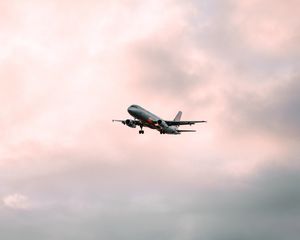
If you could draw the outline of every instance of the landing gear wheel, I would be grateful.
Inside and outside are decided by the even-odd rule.
[[[140,129],[139,134],[144,134],[143,127],[142,125],[140,126],[141,130]]]

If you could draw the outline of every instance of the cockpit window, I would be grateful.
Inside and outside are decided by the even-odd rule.
[[[140,107],[137,105],[131,105],[131,107],[138,108]]]

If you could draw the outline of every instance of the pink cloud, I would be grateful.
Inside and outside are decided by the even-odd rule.
[[[247,45],[259,51],[260,51],[276,55],[286,55],[295,51],[299,51],[296,45],[298,41],[299,37],[295,31],[295,29],[299,28],[299,23],[297,19],[297,10],[299,7],[299,1],[290,0],[285,2],[279,1],[267,1],[253,0],[244,2],[238,1],[234,2],[235,8],[235,13],[232,18],[233,22],[238,28],[242,35],[243,40],[245,41]]]
[[[69,156],[88,156],[78,161],[87,162],[100,161],[118,164],[129,164],[132,152],[139,152],[134,156],[146,164],[150,159],[143,154],[150,156],[153,152],[157,153],[156,168],[162,168],[165,173],[172,169],[174,176],[183,170],[182,179],[188,180],[198,178],[205,182],[206,178],[203,168],[218,178],[219,173],[242,175],[254,171],[275,155],[287,150],[279,148],[281,141],[266,133],[262,134],[245,130],[247,126],[239,125],[241,134],[230,120],[237,118],[236,123],[240,123],[239,113],[231,108],[229,95],[250,93],[262,95],[259,89],[263,84],[244,81],[252,77],[240,72],[236,65],[199,45],[202,40],[191,26],[190,14],[195,14],[192,6],[168,1],[120,2],[116,1],[108,2],[89,1],[84,7],[75,3],[70,8],[69,1],[58,2],[7,4],[5,17],[6,27],[1,32],[2,55],[1,62],[1,125],[2,133],[0,150],[5,161],[2,165],[2,169],[16,170],[21,173],[25,168],[29,175],[39,171],[49,172],[67,168],[76,161]],[[240,31],[242,39],[254,48],[277,52],[281,47],[289,46],[292,32],[296,25],[290,24],[290,20],[283,20],[277,4],[273,13],[257,11],[259,3],[254,1],[250,6],[238,2],[232,20]],[[134,130],[111,124],[111,118],[129,118],[126,108],[133,103],[140,104],[164,118],[173,118],[178,110],[182,110],[184,119],[204,119],[209,121],[207,125],[197,127],[198,133],[194,135],[183,135],[178,138],[167,136],[163,138],[154,132],[147,131],[143,139],[135,134]],[[272,29],[277,23],[284,33],[275,34]],[[263,150],[253,153],[253,147],[263,146]],[[60,165],[58,156],[68,159]],[[272,82],[267,88],[271,91],[275,88]],[[266,39],[269,35],[274,35],[271,42]],[[57,160],[47,158],[48,154]],[[289,12],[284,9],[284,16]]]

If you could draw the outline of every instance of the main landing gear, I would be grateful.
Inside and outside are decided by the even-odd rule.
[[[140,129],[139,134],[144,134],[144,130],[142,130],[143,126],[141,126],[141,131]]]

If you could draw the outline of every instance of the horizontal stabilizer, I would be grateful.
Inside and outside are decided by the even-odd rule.
[[[206,121],[164,121],[166,122],[168,126],[173,126],[188,125],[192,125],[198,123],[206,123]]]
[[[196,132],[196,130],[178,130],[176,131],[181,133],[182,132]]]

